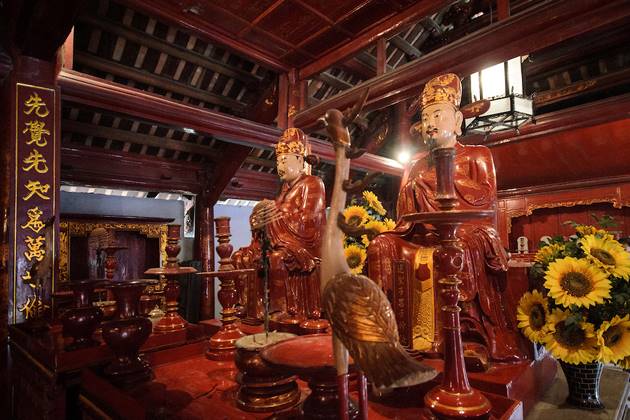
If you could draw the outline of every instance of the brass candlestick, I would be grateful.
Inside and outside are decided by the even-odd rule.
[[[205,355],[211,360],[230,360],[236,351],[235,342],[246,334],[239,330],[236,305],[237,299],[235,284],[235,279],[240,275],[254,272],[253,268],[237,270],[233,266],[231,258],[233,247],[230,243],[230,217],[220,217],[215,219],[216,234],[218,245],[216,249],[220,258],[218,271],[199,273],[201,275],[218,278],[221,283],[218,298],[222,308],[221,316],[222,326],[220,330],[209,339],[209,348]]]
[[[151,275],[163,275],[167,278],[167,283],[164,289],[166,312],[165,316],[158,321],[154,327],[154,331],[160,333],[180,330],[186,328],[187,322],[178,313],[178,300],[180,292],[180,288],[177,277],[183,274],[194,273],[198,270],[192,267],[180,267],[178,261],[177,257],[181,249],[179,244],[180,236],[180,225],[169,225],[167,231],[167,244],[166,248],[167,258],[166,264],[162,267],[149,269],[144,273]]]

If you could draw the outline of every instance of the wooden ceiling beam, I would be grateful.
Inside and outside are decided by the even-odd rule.
[[[88,16],[81,16],[78,21],[85,23],[91,27],[94,27],[123,38],[130,41],[191,63],[224,75],[241,81],[249,86],[256,86],[262,79],[244,70],[232,67],[226,63],[203,55],[191,50],[181,47],[177,45],[132,28],[115,24],[102,18],[98,19]]]
[[[139,70],[85,53],[76,51],[75,54],[75,62],[100,71],[140,83],[145,83],[151,86],[170,92],[228,108],[238,114],[242,114],[248,106],[236,100],[222,96],[200,89],[194,88],[184,83],[153,74],[143,70]]]
[[[262,49],[251,44],[243,40],[234,38],[234,36],[222,31],[212,22],[190,13],[185,13],[179,4],[170,0],[154,0],[149,2],[144,0],[121,0],[120,2],[133,9],[141,11],[152,17],[174,24],[187,30],[195,33],[202,37],[216,42],[266,67],[279,72],[285,72],[291,70],[288,66],[277,58]]]
[[[308,78],[359,52],[375,42],[379,38],[401,31],[405,26],[413,23],[421,18],[432,14],[449,5],[454,0],[425,0],[416,4],[378,24],[350,42],[344,44],[330,53],[316,60],[312,63],[300,69],[299,78],[303,80]]]
[[[408,42],[400,36],[397,35],[389,39],[389,40],[395,47],[401,50],[406,54],[414,58],[418,58],[422,56],[422,52]]]
[[[537,4],[526,10],[489,26],[383,75],[374,78],[299,112],[295,118],[295,125],[309,132],[316,126],[317,119],[329,108],[345,109],[351,107],[365,88],[371,88],[365,110],[376,109],[394,104],[417,93],[426,81],[441,72],[450,71],[464,76],[491,65],[553,45],[563,40],[595,29],[630,16],[630,3],[623,0],[587,0],[561,1],[548,0]]]
[[[62,120],[62,131],[97,137],[135,144],[143,145],[189,153],[200,155],[214,161],[219,160],[219,155],[216,151],[209,147],[194,143],[190,143],[151,135],[128,131],[110,127],[101,126],[69,120]]]
[[[61,70],[58,80],[63,99],[69,101],[117,112],[176,127],[184,127],[191,128],[199,132],[211,135],[221,140],[259,148],[272,149],[282,132],[277,128],[198,107],[177,102],[161,96],[73,71]],[[365,153],[362,157],[352,161],[353,168],[371,171],[378,171],[397,176],[402,176],[402,166],[395,160]],[[328,142],[315,139],[311,139],[312,152],[329,162],[335,161],[334,150]]]
[[[236,173],[221,195],[222,197],[255,200],[266,199],[272,199],[276,196],[280,182],[277,175],[240,168]]]
[[[104,187],[125,188],[150,191],[201,193],[201,181],[207,169],[199,164],[189,162],[180,163],[152,156],[142,155],[126,152],[69,145],[62,145],[61,150],[61,184],[74,184]]]
[[[315,77],[316,79],[321,81],[331,86],[340,90],[344,90],[352,88],[354,85],[333,75],[327,72],[322,72]]]
[[[339,67],[348,72],[352,73],[358,77],[363,80],[367,80],[372,78],[376,76],[376,71],[375,67],[371,67],[365,63],[361,61],[355,57],[350,59],[343,62],[339,64]]]

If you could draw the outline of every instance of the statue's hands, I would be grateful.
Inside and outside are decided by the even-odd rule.
[[[298,248],[294,254],[296,261],[299,266],[300,270],[310,272],[314,270],[316,265],[315,261],[313,257],[307,250],[303,248]]]

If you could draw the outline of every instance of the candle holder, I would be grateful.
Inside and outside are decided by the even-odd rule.
[[[438,274],[441,298],[443,335],[442,352],[444,356],[444,370],[442,383],[426,393],[424,397],[425,406],[438,418],[459,419],[479,419],[488,417],[491,409],[491,404],[483,394],[470,386],[466,371],[462,341],[459,313],[461,309],[458,305],[460,295],[458,286],[461,282],[458,278],[464,267],[464,251],[459,244],[456,234],[458,226],[467,221],[491,217],[494,213],[489,210],[455,210],[457,202],[454,186],[453,173],[455,152],[455,148],[443,148],[432,151],[436,165],[437,189],[436,198],[440,211],[431,213],[419,213],[404,215],[402,219],[409,222],[431,224],[437,228],[440,239],[440,245],[434,253],[434,259]]]
[[[178,313],[178,300],[180,292],[180,288],[177,277],[183,274],[194,273],[198,270],[192,267],[180,267],[177,257],[181,249],[179,244],[180,236],[180,225],[169,225],[167,229],[167,244],[166,248],[167,260],[164,267],[154,268],[148,269],[144,274],[151,275],[162,275],[166,277],[167,283],[164,289],[166,313],[156,324],[154,328],[155,332],[161,333],[175,331],[186,328],[187,322]]]
[[[230,235],[230,217],[220,217],[215,219],[216,235],[219,244],[216,249],[220,258],[218,271],[198,273],[203,276],[216,277],[221,281],[218,298],[222,308],[221,316],[222,328],[209,339],[209,348],[205,355],[211,360],[229,360],[233,357],[236,350],[235,342],[246,334],[239,330],[236,306],[237,298],[235,284],[235,280],[238,276],[253,273],[254,269],[235,269],[231,259],[233,248],[229,241]]]
[[[103,280],[92,280],[70,281],[70,288],[72,289],[75,302],[75,307],[68,310],[61,315],[60,319],[63,328],[62,333],[64,337],[73,337],[73,342],[65,347],[65,351],[72,351],[77,349],[99,345],[99,342],[91,338],[94,332],[100,323],[103,317],[103,313],[99,308],[92,306],[92,296],[95,286],[103,282]]]

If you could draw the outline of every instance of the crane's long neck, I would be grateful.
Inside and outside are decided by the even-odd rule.
[[[351,273],[344,255],[343,244],[343,234],[337,224],[337,218],[339,213],[343,211],[346,202],[347,194],[342,187],[342,182],[349,178],[350,160],[345,155],[345,149],[342,147],[335,146],[336,162],[336,168],[330,209],[324,234],[321,254],[322,258],[321,271],[321,277],[320,286],[323,291],[328,281],[334,276],[341,273]]]

